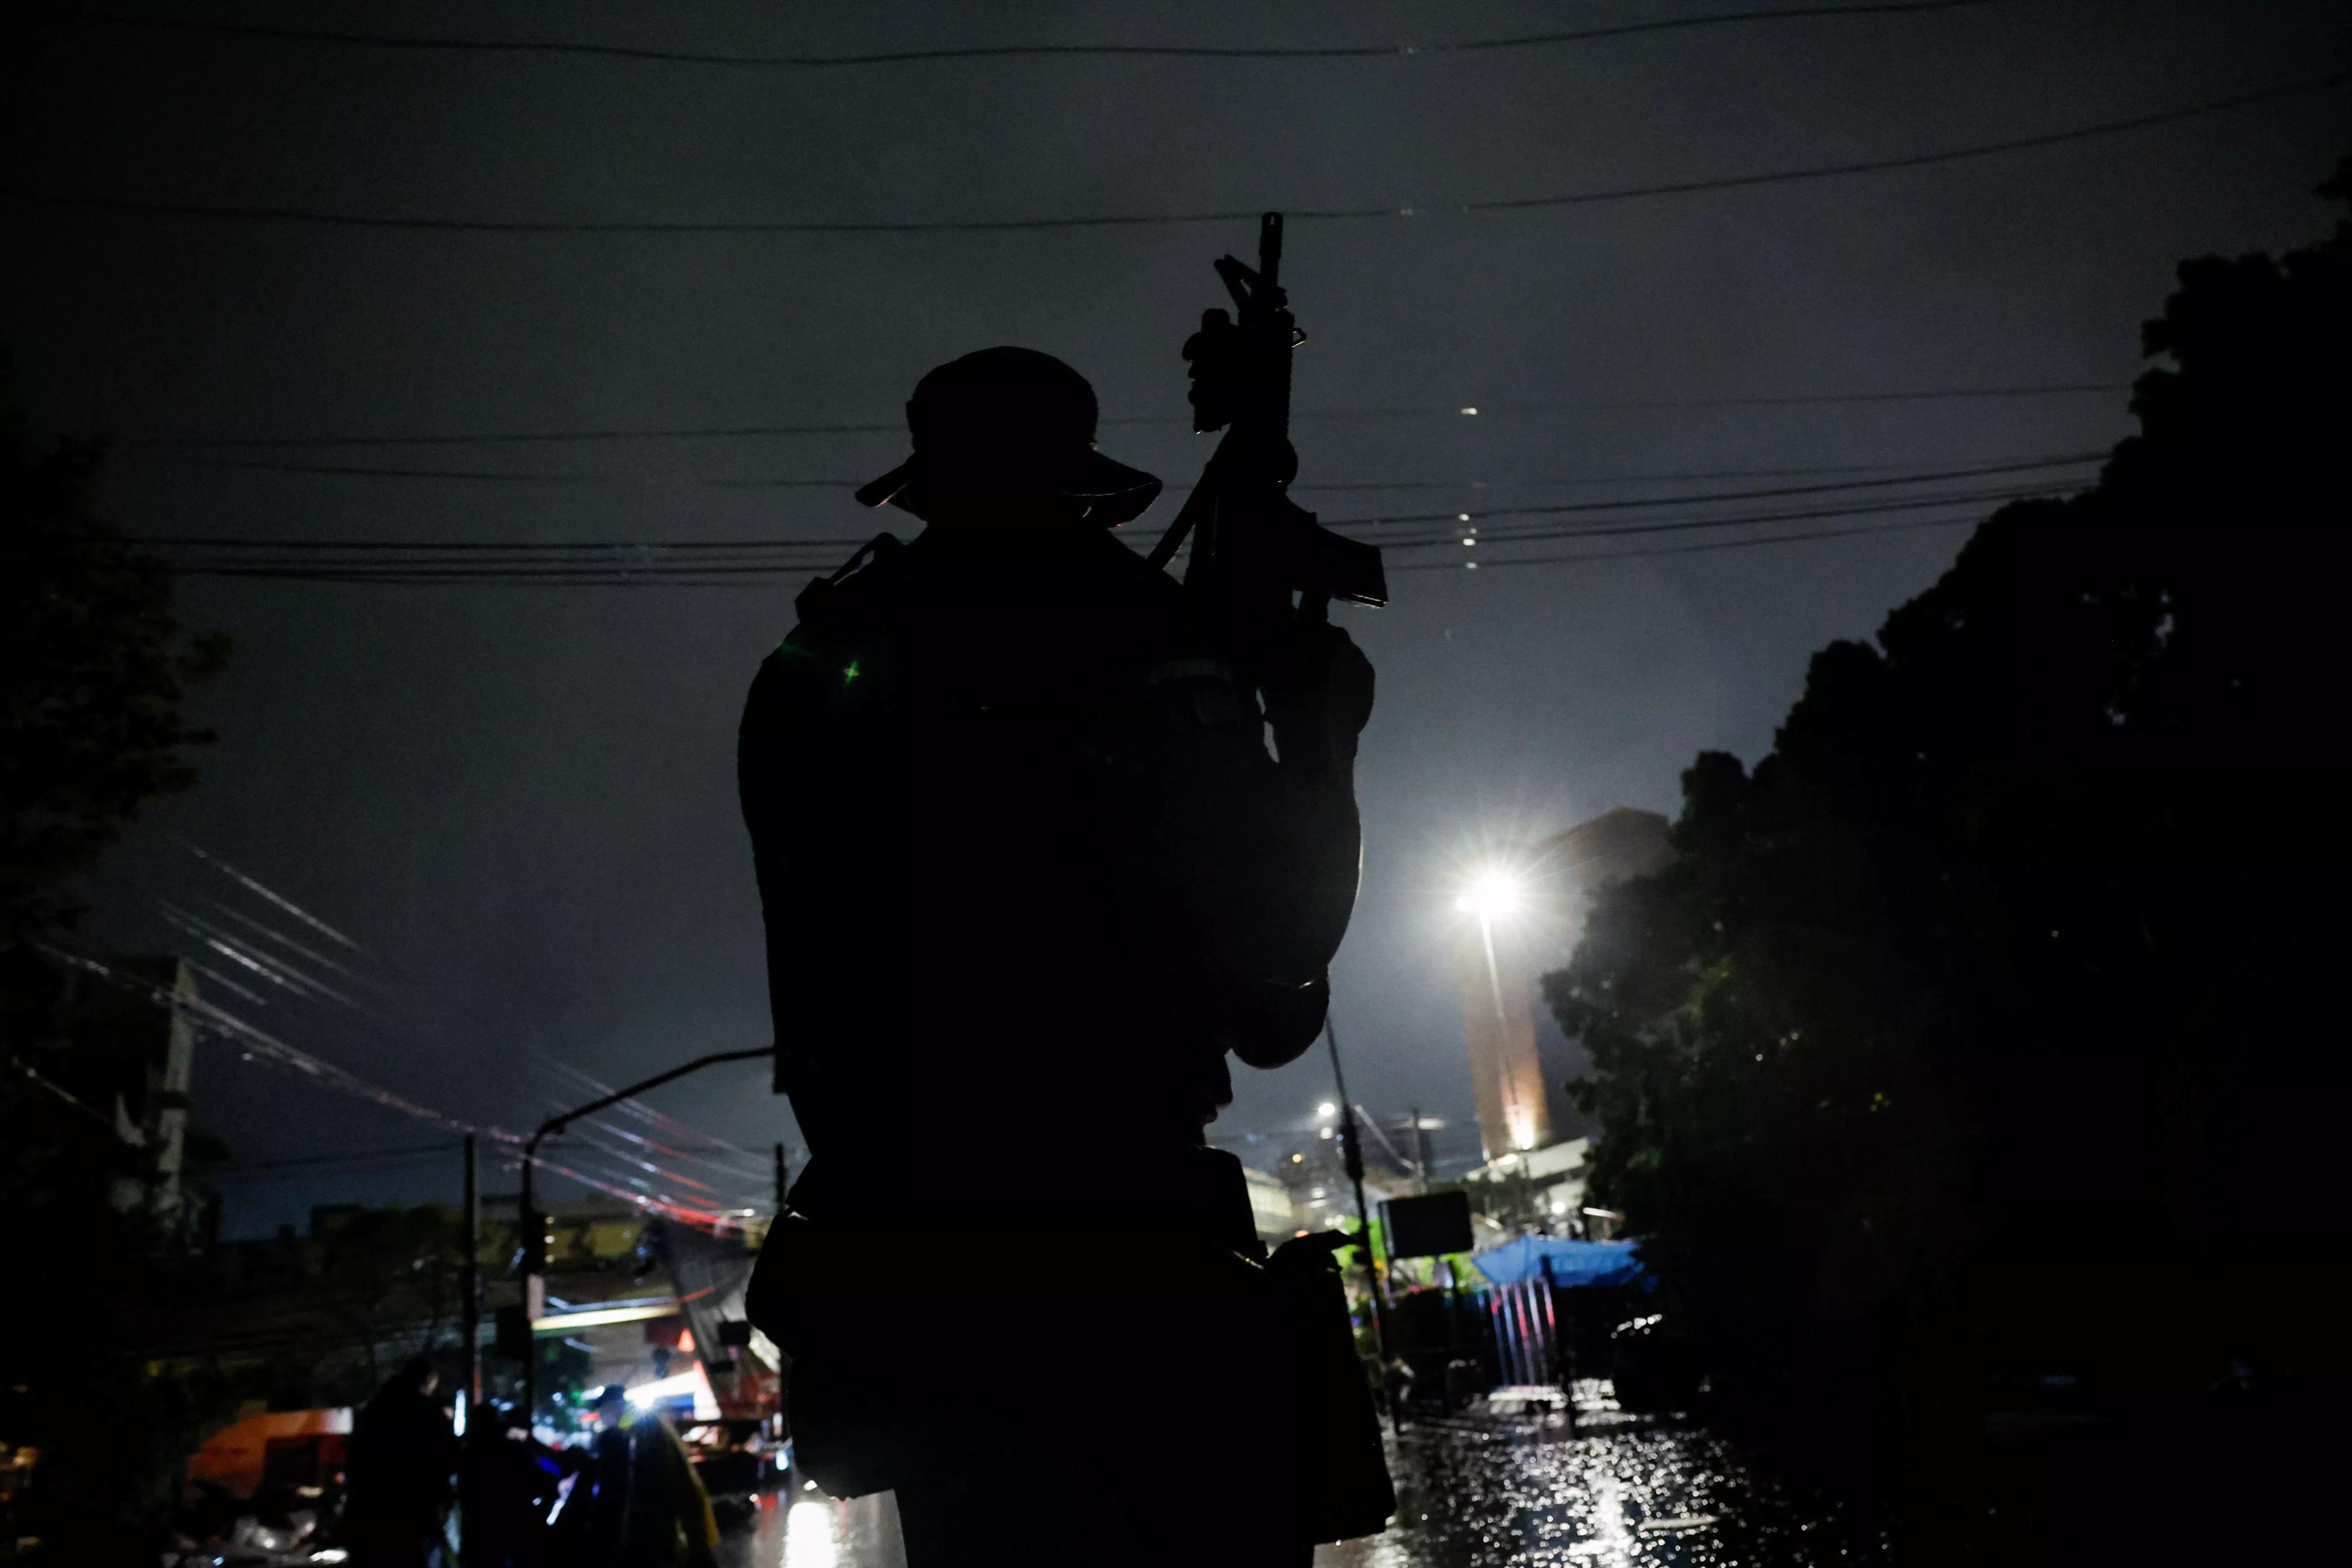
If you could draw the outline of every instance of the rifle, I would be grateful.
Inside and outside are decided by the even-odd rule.
[[[1200,330],[1185,343],[1196,432],[1226,431],[1192,493],[1150,558],[1164,567],[1189,535],[1194,540],[1184,577],[1187,587],[1209,598],[1230,641],[1245,659],[1290,621],[1322,622],[1331,599],[1378,607],[1388,603],[1383,563],[1378,547],[1333,533],[1286,494],[1298,464],[1288,433],[1292,352],[1303,342],[1279,279],[1283,226],[1281,214],[1261,216],[1258,265],[1254,269],[1229,254],[1213,264],[1234,302],[1234,310],[1204,310]]]

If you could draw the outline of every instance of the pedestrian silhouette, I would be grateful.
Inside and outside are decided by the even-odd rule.
[[[1380,1529],[1390,1497],[1328,1247],[1267,1267],[1237,1161],[1205,1145],[1203,1129],[1233,1094],[1226,1058],[1279,1066],[1313,1043],[1328,1002],[1326,969],[1351,914],[1360,851],[1351,766],[1371,701],[1371,668],[1342,631],[1304,616],[1258,636],[1240,673],[1209,605],[1111,534],[1151,504],[1160,482],[1094,449],[1097,400],[1083,376],[1043,353],[996,347],[926,374],[907,408],[914,455],[858,493],[928,525],[908,544],[886,534],[799,598],[800,624],[761,668],[741,723],[740,780],[765,913],[778,1077],[812,1152],[754,1277],[751,1315],[791,1355],[791,1414],[799,1466],[835,1497],[895,1489],[912,1568],[969,1563],[1304,1563],[1312,1541]]]
[[[357,1568],[410,1568],[425,1563],[442,1542],[443,1525],[459,1461],[458,1441],[446,1415],[433,1397],[438,1379],[431,1358],[420,1354],[408,1360],[357,1415],[345,1458],[348,1493],[341,1534]]]
[[[587,1461],[576,1479],[554,1558],[560,1563],[585,1568],[709,1568],[719,1537],[709,1498],[677,1433],[657,1411],[631,1411],[618,1384],[601,1389],[595,1407],[598,1427]]]
[[[520,1410],[485,1405],[466,1436],[459,1471],[464,1568],[536,1568],[550,1561],[547,1521],[558,1498],[562,1467],[530,1433]]]

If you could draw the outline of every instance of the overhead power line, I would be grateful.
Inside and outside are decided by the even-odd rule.
[[[673,427],[621,427],[556,431],[468,432],[371,435],[246,436],[174,435],[123,437],[107,444],[126,448],[380,447],[584,442],[588,441],[733,438],[842,434],[905,433],[904,420],[887,423],[812,423]]]
[[[268,949],[149,890],[163,920],[215,953],[239,964],[249,978],[279,987],[285,997],[379,1026],[383,1016],[324,984],[303,965],[321,966],[368,991],[397,1000],[394,986],[212,897],[203,900],[228,919],[268,940]],[[720,1171],[730,1180],[766,1191],[768,1161],[703,1135],[709,1152],[650,1139],[602,1119],[589,1118],[574,1124],[634,1146],[625,1153],[587,1144],[574,1151],[575,1163],[601,1162],[623,1167],[618,1185],[603,1184],[600,1190],[637,1200],[679,1201],[656,1183],[716,1193],[711,1184],[674,1169],[677,1161]],[[440,1114],[405,1100],[383,1099],[383,1091],[278,1037],[265,1036],[201,994],[185,1003],[198,1014],[199,1027],[216,1023],[243,1048],[278,1062],[345,1090],[373,1089],[369,1096],[394,1109]],[[353,963],[370,967],[382,961],[284,896],[201,847],[181,840],[189,852],[257,897],[349,948]],[[521,1142],[519,1136],[492,1126],[488,1135],[510,1146]],[[721,1149],[741,1156],[740,1165],[709,1157]],[[260,995],[231,984],[226,988],[258,1005]],[[671,1117],[660,1121],[691,1135],[697,1130]],[[205,969],[213,984],[224,984],[221,977]],[[290,950],[299,959],[285,958],[278,949]]]
[[[187,575],[408,583],[520,580],[546,582],[736,580],[822,574],[838,563],[834,552],[814,559],[770,551],[749,549],[721,553],[688,554],[675,560],[602,561],[584,556],[491,557],[309,554],[204,558],[181,563],[176,569]],[[2048,482],[1749,513],[1597,525],[1507,524],[1484,529],[1448,519],[1402,537],[1376,535],[1377,542],[1393,551],[1453,545],[1660,533],[1962,504],[1998,503],[2066,488]]]
[[[163,454],[155,459],[176,466],[340,477],[644,485],[672,483],[728,489],[809,489],[854,490],[872,476],[838,475],[820,478],[777,476],[714,479],[648,474],[496,472],[416,467],[380,467],[266,458],[218,459]],[[1591,476],[1562,479],[1341,481],[1338,480],[1298,480],[1289,487],[1294,492],[1307,490],[1354,493],[1538,488],[1651,481],[1654,479],[1789,476],[1836,471],[1858,471],[1866,466],[1846,465],[1823,468],[1731,470],[1676,475]],[[1190,490],[1190,484],[1166,485],[1168,494]]]
[[[1882,3],[1760,9],[1486,38],[1398,44],[1297,46],[1241,46],[1106,43],[975,45],[840,54],[748,53],[565,40],[378,34],[342,29],[110,15],[53,14],[57,19],[86,26],[172,34],[413,51],[556,57],[677,65],[772,68],[828,68],[1031,58],[1258,60],[1406,59],[1501,52],[1744,24],[1943,11],[1984,4],[1986,0],[1905,0]]]
[[[336,561],[331,558],[201,562],[176,568],[188,575],[309,583],[415,586],[481,584],[598,587],[767,587],[784,578],[812,575],[831,569],[832,560],[819,565],[772,556],[620,566],[568,560],[488,563],[476,562],[426,563],[393,559]],[[1539,528],[1479,536],[1491,545],[1738,528],[1779,521],[1882,514],[1930,508],[1985,506],[2053,493],[2063,486],[2043,483],[1738,515],[1674,519],[1579,528]],[[1429,549],[1454,543],[1456,530],[1449,529],[1383,542],[1401,549]],[[1797,535],[1790,538],[1830,537],[1825,533]]]
[[[1335,526],[1450,521],[1471,522],[1499,517],[1588,513],[1665,506],[1757,500],[1807,494],[1850,491],[2072,467],[2105,458],[2105,451],[2085,451],[1869,479],[1659,497],[1621,498],[1595,500],[1466,510],[1447,513],[1431,512],[1326,521]]]
[[[1822,540],[1968,525],[1979,520],[1971,516],[1852,526],[1638,549],[1524,557],[1491,559],[1481,562],[1429,562],[1400,565],[1400,571],[1496,569],[1583,563],[1587,563],[1777,545]]]
[[[1982,506],[2049,494],[2063,488],[2045,482],[1896,499],[1874,499],[1834,505],[1789,509],[1727,517],[1718,516],[1566,527],[1538,525],[1485,531],[1473,536],[1488,544],[1657,534],[1844,516],[1867,515],[1951,506]],[[1460,543],[1461,530],[1451,529],[1412,539],[1387,542],[1391,548],[1412,548]]]
[[[341,1067],[283,1041],[203,997],[180,995],[137,974],[120,970],[100,960],[41,944],[44,952],[59,962],[95,975],[168,1012],[178,1012],[200,1033],[211,1033],[233,1044],[241,1053],[294,1070],[318,1085],[356,1097],[451,1132],[462,1133],[484,1131],[472,1124],[383,1088]]]
[[[1573,500],[1548,505],[1483,505],[1475,510],[1400,512],[1376,517],[1327,517],[1328,527],[1375,527],[1409,521],[1471,521],[1532,512],[1610,512],[1660,506],[1887,487],[2073,466],[2103,458],[2103,450],[1932,470],[1885,472],[1866,468],[1734,468],[1708,472],[1664,472],[1579,479],[1524,479],[1520,482],[1486,482],[1482,479],[1406,479],[1381,484],[1294,484],[1294,491],[1341,491],[1345,494],[1371,494],[1375,491],[1443,491],[1446,489],[1551,489],[1586,484],[1656,484],[1703,479],[1801,478],[1819,472],[1877,472],[1877,478],[1661,496],[1612,496],[1605,500]],[[671,541],[644,541],[640,538],[564,538],[561,541],[531,541],[528,538],[263,538],[209,533],[131,533],[130,543],[157,550],[344,550],[353,552],[407,552],[411,555],[467,555],[470,552],[524,558],[580,552],[651,557],[709,550],[718,552],[756,552],[761,550],[850,550],[866,542],[866,536],[814,536],[811,538],[675,538]],[[1157,537],[1157,529],[1128,529],[1127,539]],[[832,479],[808,479],[812,487],[835,487]]]
[[[179,467],[241,470],[259,470],[342,477],[426,479],[450,480],[572,484],[643,482],[652,477],[604,474],[408,467],[262,458],[228,457],[166,451],[149,455],[150,460],[167,462]],[[813,486],[834,481],[779,481]]]
[[[0,197],[58,209],[213,219],[278,222],[333,227],[423,232],[555,236],[874,235],[1042,231],[1254,223],[1264,208],[1148,214],[1102,214],[986,219],[889,220],[595,220],[483,218],[365,213],[303,205],[177,201],[0,186]],[[2340,67],[2326,75],[2125,117],[1927,152],[1676,181],[1624,184],[1559,193],[1438,203],[1325,207],[1289,204],[1281,206],[1288,222],[1410,218],[1526,212],[1755,187],[1945,164],[2139,131],[2340,86],[2352,73]]]
[[[1490,411],[1498,414],[1576,412],[1592,409],[1656,411],[1813,405],[1832,405],[2014,398],[2128,391],[2134,383],[2126,381],[2059,383],[1986,387],[1685,398],[1630,399],[1580,405],[1562,405],[1528,407],[1507,405]]]
[[[147,549],[226,552],[228,560],[247,565],[299,565],[301,557],[343,567],[371,564],[369,557],[387,557],[404,567],[446,565],[498,567],[572,564],[625,571],[666,563],[690,569],[697,562],[772,556],[777,552],[852,549],[865,542],[864,536],[745,540],[608,541],[280,539],[248,536],[141,536],[131,541]],[[1328,526],[1354,530],[1441,522],[1448,527],[1513,518],[1599,513],[1849,492],[2076,467],[2104,458],[2104,451],[2080,451],[1996,462],[1800,484],[1543,504],[1506,506],[1324,520]],[[1133,538],[1152,537],[1158,531],[1136,530]]]
[[[2062,382],[1990,386],[1811,393],[1689,398],[1596,399],[1542,405],[1481,405],[1470,402],[1417,406],[1294,411],[1294,422],[1412,418],[1471,419],[1593,412],[1690,410],[1983,400],[2107,394],[2130,389],[2128,381]],[[273,436],[173,435],[110,438],[108,447],[142,451],[215,447],[268,448],[493,445],[636,440],[761,438],[820,435],[906,435],[903,420],[869,423],[803,423],[668,427],[615,427],[566,430]],[[295,464],[248,458],[173,459],[219,467],[283,467],[293,472],[433,474],[437,477],[514,479],[543,476],[465,470],[378,469],[363,465]],[[1190,426],[1189,415],[1108,416],[1097,422],[1104,426]],[[566,480],[583,476],[557,474],[543,477]],[[755,479],[740,482],[756,485],[775,482]]]
[[[1734,479],[1799,478],[1834,473],[1885,472],[1901,465],[1890,463],[1660,471],[1524,478],[1467,478],[1445,479],[1299,479],[1286,487],[1293,495],[1304,491],[1356,494],[1402,491],[1518,490]],[[710,481],[724,488],[754,488],[767,483],[763,480]],[[1191,483],[1168,484],[1165,493],[1173,494],[1192,490]],[[838,481],[823,481],[825,488]]]
[[[359,952],[359,943],[296,904],[285,896],[186,838],[174,835],[175,839],[186,852],[267,902],[294,917],[313,931],[328,937],[347,950]]]
[[[771,1170],[768,1154],[740,1146],[657,1109],[639,1096],[620,1101],[614,1109],[615,1112],[634,1116],[645,1124],[695,1137],[709,1148],[739,1156],[753,1173],[767,1174]],[[572,1063],[534,1052],[557,1071],[604,1096],[614,1092],[614,1086]]]
[[[205,1167],[206,1174],[220,1175],[378,1163],[396,1163],[452,1157],[463,1145],[457,1142],[446,1141],[436,1143],[366,1151],[326,1152],[306,1156],[252,1162],[235,1162]]]

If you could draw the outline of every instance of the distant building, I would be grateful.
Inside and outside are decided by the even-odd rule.
[[[191,1014],[197,996],[194,975],[185,962],[166,956],[110,959],[124,984],[106,983],[75,973],[58,1024],[69,1047],[41,1062],[41,1073],[88,1110],[110,1121],[121,1152],[109,1178],[111,1205],[121,1213],[142,1211],[166,1229],[177,1228],[191,1217],[184,1177],[195,1030]]]
[[[1261,1236],[1271,1247],[1303,1232],[1341,1228],[1353,1229],[1358,1223],[1354,1187],[1346,1172],[1341,1142],[1336,1137],[1302,1140],[1275,1165],[1272,1176],[1251,1171],[1254,1207],[1263,1201],[1255,1194],[1277,1186],[1287,1194],[1292,1223],[1276,1233],[1265,1224],[1266,1209],[1261,1208]],[[1383,1157],[1378,1143],[1366,1140],[1363,1184],[1366,1204],[1376,1217],[1380,1204],[1414,1187],[1411,1177]]]
[[[1553,1235],[1585,1236],[1592,1229],[1585,1213],[1591,1141],[1580,1136],[1523,1153],[1507,1153],[1465,1175],[1473,1195],[1473,1205],[1502,1233],[1538,1232]]]
[[[1557,1139],[1550,1096],[1538,1046],[1538,976],[1565,963],[1580,938],[1593,896],[1611,883],[1656,871],[1670,859],[1670,825],[1664,816],[1620,807],[1511,855],[1490,872],[1501,889],[1491,905],[1469,908],[1456,929],[1455,964],[1482,1145],[1487,1162],[1549,1148]]]
[[[728,1224],[718,1236],[683,1221],[667,1219],[637,1204],[600,1194],[579,1201],[542,1205],[547,1268],[533,1331],[537,1338],[557,1340],[587,1357],[588,1385],[617,1383],[633,1391],[632,1398],[651,1399],[687,1414],[766,1415],[781,1397],[782,1354],[763,1335],[743,1331],[744,1292],[758,1246],[740,1224]],[[513,1256],[520,1252],[519,1200],[511,1194],[483,1198],[486,1250]],[[488,1315],[521,1304],[520,1286],[511,1279],[496,1279],[489,1284]]]
[[[1293,1237],[1299,1230],[1308,1227],[1301,1218],[1291,1189],[1273,1174],[1244,1166],[1243,1173],[1246,1182],[1257,1235],[1269,1248]]]

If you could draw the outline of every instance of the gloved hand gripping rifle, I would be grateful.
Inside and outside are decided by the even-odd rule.
[[[1261,219],[1258,264],[1255,270],[1229,254],[1213,263],[1235,306],[1204,311],[1200,331],[1185,343],[1196,432],[1226,431],[1199,483],[1150,557],[1163,567],[1189,535],[1194,541],[1184,578],[1187,587],[1208,597],[1231,652],[1245,666],[1255,666],[1288,624],[1323,622],[1331,599],[1379,607],[1388,599],[1379,548],[1326,530],[1286,494],[1298,464],[1288,433],[1292,351],[1303,342],[1279,279],[1283,218],[1268,212]]]

